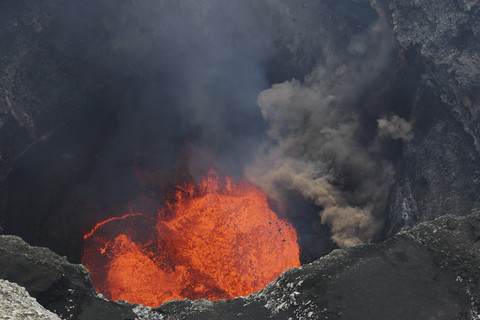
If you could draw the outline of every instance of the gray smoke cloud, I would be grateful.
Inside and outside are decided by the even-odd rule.
[[[18,197],[14,205],[20,226],[30,208],[45,207],[44,200],[53,198],[59,202],[45,210],[44,217],[59,223],[58,228],[52,225],[50,229],[77,232],[77,225],[64,229],[65,216],[77,216],[81,225],[87,215],[92,223],[98,220],[96,215],[113,213],[136,204],[140,209],[163,205],[160,200],[146,201],[132,167],[138,158],[161,172],[173,172],[185,144],[191,144],[189,170],[194,178],[199,177],[205,167],[215,165],[231,176],[242,176],[247,163],[246,175],[279,202],[297,193],[320,208],[321,222],[330,227],[335,242],[343,247],[371,241],[380,233],[389,189],[394,181],[393,166],[382,157],[382,147],[391,139],[409,140],[412,135],[408,123],[377,105],[369,106],[367,97],[374,93],[391,66],[394,43],[385,22],[372,23],[378,15],[368,4],[356,1],[223,0],[173,1],[146,0],[142,1],[86,0],[82,1],[53,1],[41,23],[45,26],[38,39],[39,51],[49,57],[31,64],[40,66],[39,75],[52,69],[52,79],[65,79],[61,96],[49,87],[58,85],[51,81],[40,87],[46,97],[54,96],[60,106],[78,105],[78,112],[48,146],[37,160],[34,154],[26,166],[26,171],[38,174],[13,185],[37,197]],[[290,216],[295,222],[310,221],[310,211],[300,209]],[[63,196],[51,195],[43,180],[57,187],[50,190],[66,190]],[[54,248],[59,237],[54,234],[48,234]],[[16,17],[20,6],[8,15]],[[276,84],[295,75],[299,78]]]
[[[269,86],[263,63],[276,53],[271,42],[259,26],[248,4],[234,0],[162,1],[155,0],[118,2],[110,0],[100,0],[99,5],[68,2],[58,16],[62,21],[62,30],[67,30],[72,47],[83,40],[93,38],[100,33],[102,42],[98,49],[86,41],[87,55],[79,50],[77,54],[94,66],[93,74],[105,74],[113,84],[110,95],[121,101],[114,106],[119,128],[104,149],[106,156],[129,157],[140,150],[158,154],[163,167],[168,167],[178,157],[179,147],[187,141],[193,146],[191,170],[195,169],[205,157],[204,166],[213,165],[210,160],[214,159],[219,167],[241,174],[264,130],[264,123],[256,104],[256,98],[259,92]],[[120,161],[115,162],[125,163],[129,159]]]
[[[341,247],[346,247],[372,241],[383,228],[383,216],[390,188],[394,181],[394,167],[381,157],[381,137],[401,138],[408,139],[411,135],[409,127],[405,121],[397,117],[388,120],[379,118],[377,135],[366,140],[361,138],[362,127],[359,102],[362,95],[373,86],[391,60],[394,44],[385,22],[379,20],[369,31],[353,38],[347,49],[350,56],[330,56],[302,81],[294,79],[275,85],[259,94],[258,101],[263,116],[269,125],[268,136],[257,159],[247,170],[247,177],[263,188],[271,197],[281,200],[285,192],[297,192],[320,207],[321,223],[330,226],[333,241]]]
[[[394,115],[393,117],[389,118],[382,118],[377,120],[378,126],[378,133],[380,137],[385,138],[390,138],[396,140],[411,141],[414,137],[411,124],[405,120],[398,116]]]

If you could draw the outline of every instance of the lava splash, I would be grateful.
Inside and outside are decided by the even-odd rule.
[[[82,263],[89,269],[95,289],[111,300],[122,300],[154,307],[173,299],[196,299],[203,298],[214,300],[245,296],[261,289],[287,269],[300,265],[296,231],[288,222],[282,220],[269,208],[265,194],[246,180],[236,181],[228,177],[220,178],[212,169],[200,183],[189,182],[174,187],[165,201],[165,206],[159,210],[155,219],[149,218],[140,213],[132,213],[102,221],[86,234]]]

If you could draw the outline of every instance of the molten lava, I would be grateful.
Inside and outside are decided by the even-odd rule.
[[[299,249],[295,230],[290,224],[278,218],[268,205],[266,197],[263,192],[245,180],[237,182],[230,178],[220,179],[215,172],[211,171],[199,184],[189,183],[175,187],[165,202],[165,207],[158,211],[155,222],[139,213],[132,213],[109,219],[99,223],[85,235],[85,243],[82,261],[90,271],[92,280],[96,290],[112,300],[122,299],[130,302],[156,307],[169,300],[186,298],[193,299],[204,298],[215,300],[247,295],[261,289],[287,269],[299,265]]]

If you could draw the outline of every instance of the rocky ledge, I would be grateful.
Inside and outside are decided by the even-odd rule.
[[[105,300],[93,290],[87,271],[83,266],[70,264],[66,259],[45,248],[31,247],[16,236],[0,236],[0,278],[20,284],[47,309],[66,319],[274,319],[479,319],[477,308],[480,302],[479,280],[480,256],[480,215],[462,217],[447,215],[430,222],[421,223],[412,230],[400,233],[383,243],[358,246],[335,251],[308,265],[288,270],[264,289],[249,296],[228,300],[213,301],[203,300],[174,300],[156,308],[148,308],[123,302],[113,302]]]
[[[9,319],[40,320],[58,320],[61,318],[49,311],[44,309],[35,299],[30,296],[24,288],[5,280],[0,280],[0,311],[2,311],[1,319]]]

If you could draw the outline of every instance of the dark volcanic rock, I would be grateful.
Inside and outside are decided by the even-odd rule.
[[[406,143],[403,154],[404,170],[392,194],[390,215],[391,221],[390,234],[408,226],[413,221],[426,221],[446,212],[457,215],[466,215],[480,210],[480,161],[479,156],[480,146],[480,6],[477,1],[460,0],[456,1],[431,1],[425,0],[389,1],[384,0],[376,2],[386,13],[398,42],[402,48],[408,63],[421,63],[421,80],[416,92],[411,94],[416,96],[411,117],[414,123],[415,139]]]
[[[58,13],[63,7],[58,1],[27,2],[23,1],[4,1],[0,6],[0,36],[2,40],[0,60],[1,73],[0,80],[0,183],[2,183],[18,159],[33,146],[45,140],[75,112],[84,103],[86,98],[84,94],[88,81],[84,78],[86,74],[81,72],[85,67],[80,57],[86,52],[79,52],[82,44],[73,40],[66,30],[59,28]]]
[[[249,296],[229,300],[211,301],[202,299],[195,301],[185,300],[169,302],[155,309],[107,301],[96,296],[93,291],[85,267],[70,264],[63,258],[44,248],[30,247],[17,237],[0,236],[0,277],[24,286],[46,308],[68,319],[285,319],[475,319],[480,298],[479,282],[480,254],[480,217],[476,215],[464,217],[448,215],[433,221],[420,224],[411,231],[400,234],[382,244],[366,245],[338,250],[310,264],[289,270],[264,289]]]
[[[89,274],[85,267],[68,263],[65,257],[60,257],[47,248],[31,247],[18,237],[14,236],[0,236],[0,278],[14,282],[26,288],[30,295],[36,298],[44,307],[57,314],[63,319],[133,319],[134,315],[129,306],[104,300],[96,294],[89,279]]]

